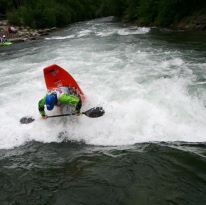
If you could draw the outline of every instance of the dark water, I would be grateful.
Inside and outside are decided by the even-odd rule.
[[[91,22],[87,24],[77,24],[72,30],[83,28],[83,34],[88,31],[88,27],[92,32],[86,36],[78,36],[82,30],[70,41],[71,30],[67,29],[64,34],[66,38],[61,39],[61,30],[55,39],[51,34],[49,42],[40,40],[2,49],[0,53],[4,63],[1,69],[1,87],[2,91],[0,100],[3,116],[1,120],[0,153],[0,205],[206,205],[206,149],[204,104],[206,100],[205,90],[206,72],[206,33],[193,33],[153,30],[149,33],[126,35],[127,30],[121,29],[116,24],[99,26],[99,21],[95,26]],[[64,65],[84,67],[86,71],[76,70],[83,76],[81,80],[87,89],[95,89],[99,80],[96,76],[101,76],[103,82],[110,83],[110,77],[113,84],[116,78],[115,73],[119,74],[124,66],[130,65],[124,71],[131,69],[131,73],[135,73],[137,69],[133,64],[138,65],[137,77],[133,82],[133,76],[128,72],[123,81],[131,78],[132,85],[126,83],[130,90],[137,87],[136,82],[143,87],[142,93],[147,93],[141,98],[146,100],[139,104],[141,113],[131,102],[133,110],[129,109],[119,98],[114,95],[116,87],[112,85],[108,86],[103,85],[106,93],[104,97],[114,107],[116,112],[111,112],[98,124],[88,120],[79,121],[79,127],[73,127],[75,131],[73,136],[60,140],[51,135],[54,129],[61,130],[60,122],[53,122],[52,125],[39,123],[33,127],[20,127],[18,120],[27,107],[28,102],[21,110],[21,106],[13,107],[11,116],[10,96],[4,98],[8,90],[13,91],[19,87],[13,85],[13,81],[20,82],[21,90],[14,93],[22,104],[21,93],[36,86],[36,96],[28,97],[29,104],[34,104],[34,111],[37,103],[32,103],[43,93],[42,82],[42,74],[37,70],[28,70],[28,68],[48,65],[54,59]],[[164,86],[156,86],[150,82],[164,82],[165,78],[170,85],[166,91],[170,92],[169,88],[173,88],[170,95],[166,95],[164,91]],[[120,65],[118,73],[116,64],[108,69],[108,76],[103,76],[99,70],[106,70],[109,65],[107,59],[115,61]],[[169,79],[183,79],[188,78],[189,83],[184,87],[175,83]],[[31,82],[21,81],[25,73]],[[18,64],[19,66],[19,74],[11,69]],[[122,146],[105,146],[115,144],[119,141]],[[92,77],[88,84],[87,71]],[[157,72],[147,69],[153,65]],[[185,87],[189,89],[178,96]],[[151,104],[156,106],[143,107],[145,104]],[[93,29],[98,31],[96,36],[92,33]],[[182,70],[173,72],[182,65]],[[128,118],[118,114],[123,112]],[[82,138],[78,138],[78,128]],[[8,80],[13,74],[12,83]],[[192,71],[195,77],[191,76],[189,71]],[[142,144],[138,141],[149,141]],[[30,139],[27,135],[28,131],[31,135]],[[161,65],[161,71],[156,69]],[[107,132],[99,132],[103,130],[110,130]],[[22,52],[26,56],[22,58]],[[188,73],[184,73],[187,67]],[[134,144],[128,146],[123,144]],[[154,93],[158,94],[150,97]],[[181,101],[181,97],[186,99]],[[154,112],[154,107],[158,109]],[[80,54],[76,55],[77,50]],[[93,62],[97,64],[88,64]]]
[[[0,155],[0,179],[1,183],[0,200],[1,205],[40,205],[95,204],[120,204],[124,205],[145,204],[172,204],[195,204],[202,205],[206,204],[206,144],[193,144],[175,143],[171,144],[163,143],[148,143],[138,144],[128,147],[103,147],[91,146],[84,144],[71,142],[53,143],[45,144],[37,142],[31,142],[27,144],[11,150],[1,150]]]

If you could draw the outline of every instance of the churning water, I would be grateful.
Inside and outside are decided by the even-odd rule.
[[[39,187],[48,191],[42,198],[38,199],[35,194],[31,198],[31,204],[45,204],[88,204],[143,204],[197,204],[193,197],[198,196],[198,204],[203,204],[206,200],[203,194],[206,190],[205,162],[206,118],[206,34],[175,32],[166,30],[160,31],[153,28],[141,28],[112,22],[110,18],[78,23],[56,32],[39,41],[17,44],[8,48],[1,48],[0,53],[0,148],[5,149],[21,146],[10,151],[2,151],[1,165],[7,164],[4,171],[13,167],[14,171],[11,175],[14,181],[16,173],[20,166],[30,170],[28,175],[33,174],[34,180],[25,190],[36,191]],[[43,97],[46,91],[43,74],[43,68],[54,63],[66,69],[77,81],[88,99],[83,106],[82,111],[95,106],[103,106],[106,112],[103,117],[92,119],[85,116],[74,118],[54,119],[42,120],[39,115],[37,106],[39,99]],[[67,182],[66,191],[60,192],[62,183],[55,187],[55,177],[65,179],[66,168],[65,163],[69,166],[68,171],[71,175]],[[28,195],[24,194],[22,199],[19,194],[14,202],[8,196],[3,202],[10,200],[11,204],[26,204]],[[19,123],[19,118],[30,115],[36,119],[33,123],[25,125]],[[197,179],[193,178],[190,174],[196,171],[192,164],[188,165],[186,159],[193,162],[199,167]],[[51,177],[42,175],[38,171],[44,172],[41,167],[51,171]],[[42,177],[46,184],[32,185],[34,181]],[[86,199],[84,186],[89,190],[87,196],[96,193],[95,197]],[[89,176],[85,179],[80,171],[84,168]],[[180,167],[179,178],[186,176],[182,182],[175,177]],[[53,175],[51,169],[58,169],[59,175]],[[79,183],[69,182],[72,178],[79,179]],[[190,197],[184,197],[189,186]],[[179,182],[184,190],[174,191],[179,187]],[[38,157],[41,162],[36,164],[34,158]],[[172,195],[166,196],[166,190],[171,191]],[[189,174],[182,174],[183,169],[187,170]],[[14,165],[8,155],[14,157]],[[197,187],[190,188],[193,183],[197,183]],[[60,193],[59,198],[52,191]],[[111,203],[105,201],[109,196]],[[181,155],[187,151],[191,154]],[[144,180],[140,177],[146,173]],[[91,188],[99,180],[99,184]],[[162,184],[162,188],[158,187],[158,183]],[[196,155],[202,157],[196,160]],[[157,189],[159,196],[155,195]],[[120,161],[115,161],[115,156]],[[52,160],[52,166],[48,161]],[[17,192],[13,188],[12,193]],[[112,192],[116,189],[116,195]]]
[[[1,78],[0,110],[1,116],[0,122],[1,126],[0,148],[7,148],[22,144],[27,141],[34,140],[45,142],[58,141],[58,133],[65,131],[67,139],[83,141],[88,144],[99,145],[124,145],[152,141],[175,141],[198,142],[205,141],[206,126],[205,91],[206,64],[204,54],[192,49],[180,48],[170,45],[163,39],[155,39],[149,28],[125,27],[114,23],[98,20],[85,23],[78,23],[47,38],[38,42],[18,45],[24,48],[12,48],[1,52],[0,74]],[[83,109],[99,105],[104,106],[107,115],[98,119],[90,119],[86,117],[79,118],[77,123],[71,123],[69,118],[67,124],[62,123],[59,119],[44,121],[40,119],[29,125],[20,125],[19,120],[22,116],[29,115],[39,118],[37,107],[38,101],[46,92],[42,69],[53,63],[59,64],[72,74],[82,88],[87,97],[87,102]]]

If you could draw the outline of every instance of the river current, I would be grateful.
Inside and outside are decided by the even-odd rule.
[[[6,205],[31,205],[101,204],[148,204],[187,204],[201,205],[206,204],[206,143],[206,34],[131,26],[112,21],[111,17],[91,21],[76,23],[64,29],[59,30],[39,40],[18,44],[5,48],[0,48],[0,151],[0,205]],[[96,106],[103,106],[105,110],[105,116],[94,119],[84,116],[41,120],[38,111],[38,102],[45,94],[46,90],[43,74],[43,68],[54,63],[64,68],[77,80],[87,99],[82,108],[83,111]],[[24,116],[32,116],[36,119],[32,124],[23,125],[19,123],[19,119]]]

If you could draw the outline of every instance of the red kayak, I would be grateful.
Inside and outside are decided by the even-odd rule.
[[[72,87],[76,89],[80,95],[83,101],[84,99],[85,101],[85,96],[81,89],[73,77],[65,70],[59,66],[55,64],[49,66],[45,68],[44,69],[44,75],[46,86],[48,90],[52,90],[62,86],[67,87]]]

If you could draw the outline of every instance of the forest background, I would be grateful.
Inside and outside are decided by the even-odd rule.
[[[206,0],[0,0],[0,17],[8,19],[11,24],[21,26],[28,26],[32,28],[39,28],[62,27],[75,22],[97,18],[99,17],[114,16],[120,20],[126,22],[131,22],[143,26],[175,27],[181,24],[190,28],[198,28],[202,30],[206,29]]]

